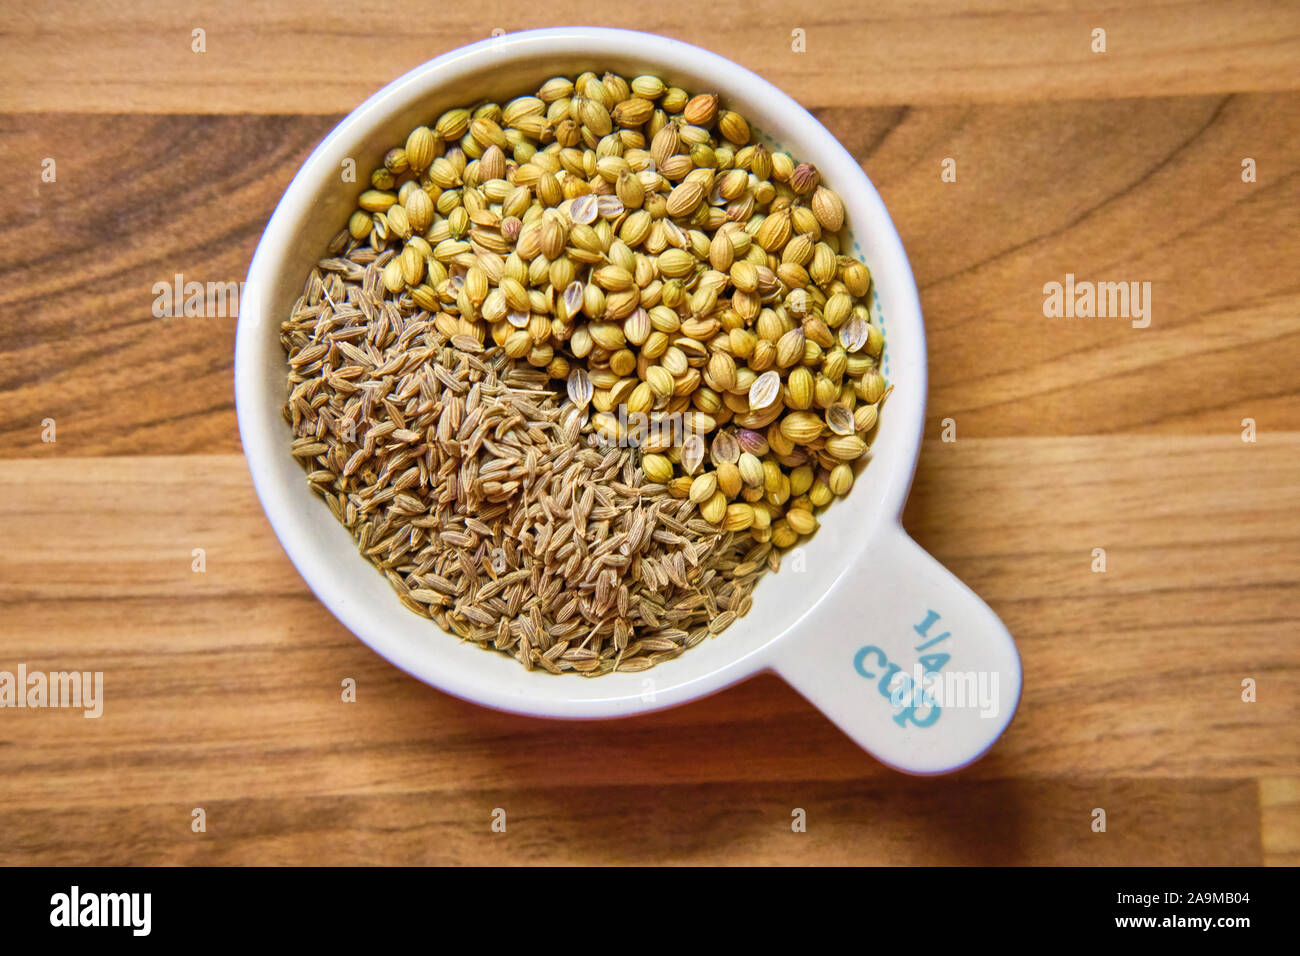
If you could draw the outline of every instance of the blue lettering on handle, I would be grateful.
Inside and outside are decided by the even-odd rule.
[[[867,671],[863,665],[866,658],[869,654],[875,654],[879,660],[882,666],[888,663],[886,654],[879,648],[874,646],[866,646],[859,649],[854,658],[854,668],[861,676],[867,679],[875,679],[875,674]]]
[[[913,626],[914,631],[923,638],[927,637],[930,628],[941,616],[933,610],[927,610],[926,618],[919,624]],[[919,645],[915,649],[919,651],[923,651],[949,637],[951,633],[945,632]]]
[[[898,690],[890,688],[895,678],[902,671],[898,664],[889,661],[885,652],[877,646],[869,645],[858,649],[853,658],[853,665],[856,672],[865,679],[875,680],[878,675],[864,667],[868,657],[874,657],[880,666],[885,668],[876,685],[878,692],[895,706],[902,708],[892,719],[901,727],[910,722],[919,729],[930,726],[937,722],[942,710],[928,693],[913,694],[905,693],[899,694]],[[899,681],[911,686],[911,677],[904,674]],[[904,707],[899,700],[911,698],[912,702]],[[922,717],[918,717],[916,713],[924,708]]]
[[[939,619],[940,615],[936,612],[932,610],[927,610],[927,617],[919,624],[914,626],[914,629],[920,636],[925,637],[931,625]]]
[[[853,658],[854,669],[864,679],[877,681],[877,691],[900,711],[893,716],[893,721],[903,728],[909,723],[918,728],[931,727],[940,717],[942,709],[932,694],[922,687],[918,692],[911,675],[901,674],[902,668],[889,660],[885,651],[874,644],[858,648]],[[915,649],[922,652],[952,636],[948,630],[931,638],[930,629],[942,616],[932,609],[927,609],[924,619],[912,628],[924,640]],[[945,653],[922,654],[919,661],[927,680],[938,673],[950,660],[950,655]],[[882,674],[865,666],[874,657],[874,666],[884,669]]]

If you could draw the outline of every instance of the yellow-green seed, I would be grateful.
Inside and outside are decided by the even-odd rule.
[[[370,212],[385,212],[397,202],[397,195],[391,192],[371,189],[364,191],[357,200],[361,209]]]
[[[864,440],[856,435],[837,435],[830,438],[825,442],[825,451],[833,457],[842,461],[853,461],[861,457],[867,448]]]
[[[811,534],[816,528],[818,523],[811,511],[799,508],[793,508],[785,513],[785,519],[789,526],[799,536]]]
[[[854,482],[854,477],[852,466],[846,463],[836,465],[830,472],[829,481],[829,489],[835,496],[843,496],[851,489]]]
[[[743,484],[738,465],[728,461],[722,461],[717,466],[717,487],[729,498],[733,499],[741,493]]]
[[[772,533],[771,540],[774,545],[779,548],[788,548],[797,542],[799,535],[785,520],[773,524],[771,529]]]
[[[832,501],[834,496],[828,484],[823,481],[819,480],[814,482],[808,493],[809,500],[815,507],[824,507]]]
[[[725,530],[732,531],[746,530],[754,524],[754,510],[748,503],[734,503],[727,506],[723,526]]]
[[[717,490],[717,475],[713,472],[704,472],[693,479],[689,496],[692,501],[698,504],[702,504],[710,499]]]
[[[808,368],[801,366],[792,370],[787,381],[790,408],[801,410],[806,410],[812,406],[814,394],[814,381],[812,373]]]
[[[720,524],[726,516],[728,508],[726,497],[720,492],[716,492],[699,508],[701,517],[713,524]]]
[[[800,445],[807,444],[815,440],[822,435],[825,427],[823,420],[814,413],[803,411],[789,412],[781,421],[779,433],[791,442]]]
[[[789,475],[791,494],[796,497],[805,494],[812,485],[814,477],[812,469],[809,465],[802,465],[792,470]]]
[[[642,456],[641,463],[642,471],[649,480],[655,483],[666,483],[672,478],[674,469],[672,463],[666,456],[659,454],[647,454]]]

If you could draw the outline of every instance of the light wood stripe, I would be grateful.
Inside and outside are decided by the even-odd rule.
[[[702,15],[698,5],[684,0],[642,5],[634,18],[602,5],[559,0],[532,9],[499,0],[467,5],[424,6],[388,0],[358,6],[334,1],[314,5],[300,17],[278,6],[236,5],[197,9],[179,0],[164,0],[146,5],[81,5],[56,0],[15,10],[0,40],[3,103],[15,111],[336,113],[348,111],[389,80],[443,52],[488,37],[495,28],[510,31],[561,24],[635,27],[707,47],[757,71],[808,106],[931,104],[1294,90],[1300,88],[1300,10],[1286,0],[1216,0],[1192,5],[1154,1],[1092,8],[1063,2],[990,6],[971,0],[932,5],[905,0],[757,6],[744,0],[718,0]],[[1107,53],[1092,52],[1092,30],[1107,30]],[[192,30],[206,30],[206,53],[191,52]],[[795,29],[805,31],[805,53],[791,51]]]

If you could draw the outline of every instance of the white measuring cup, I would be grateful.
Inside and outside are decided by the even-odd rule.
[[[236,344],[236,397],[241,438],[259,499],[287,554],[320,600],[359,638],[398,667],[448,693],[501,710],[554,718],[603,718],[632,715],[681,704],[768,670],[778,673],[862,747],[890,766],[917,774],[943,773],[966,765],[988,749],[1009,723],[1020,698],[1020,660],[1008,631],[983,601],[908,537],[899,522],[921,444],[926,396],[926,344],[917,290],[901,241],[877,192],[852,156],[812,115],[761,77],[711,52],[657,35],[601,28],[567,27],[509,34],[449,52],[393,81],[346,117],[309,156],[278,204],[255,253],[242,297]],[[287,391],[279,331],[314,261],[350,212],[361,184],[348,185],[340,175],[351,160],[361,180],[390,146],[446,109],[489,97],[501,101],[536,89],[547,77],[589,70],[658,74],[690,91],[714,91],[772,141],[814,165],[845,202],[849,234],[873,275],[872,312],[885,333],[884,373],[894,389],[882,410],[870,458],[849,495],[831,505],[818,531],[756,585],[753,610],[718,636],[646,672],[587,678],[527,671],[512,659],[456,640],[405,608],[308,485],[289,451],[291,436],[280,412]]]

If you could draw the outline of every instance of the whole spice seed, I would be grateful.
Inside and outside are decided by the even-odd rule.
[[[713,93],[689,94],[656,78],[590,74],[548,79],[534,95],[445,112],[391,147],[282,328],[291,388],[284,410],[309,481],[410,608],[462,637],[548,672],[638,671],[678,654],[748,611],[750,589],[779,553],[816,529],[817,511],[850,489],[888,387],[877,365],[885,343],[866,302],[872,279],[866,266],[846,254],[844,204],[812,165],[755,142],[748,122]]]

